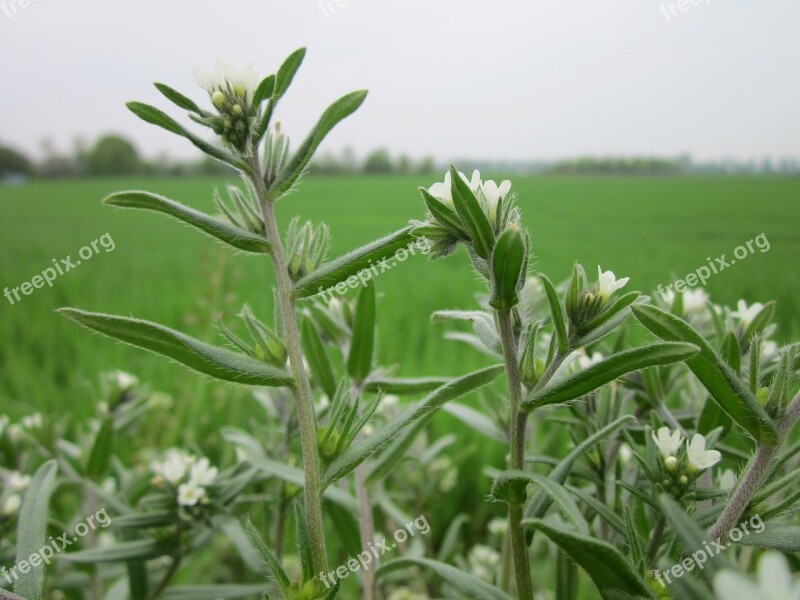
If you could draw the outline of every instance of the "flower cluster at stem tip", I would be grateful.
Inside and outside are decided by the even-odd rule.
[[[660,482],[664,489],[677,498],[681,498],[688,490],[690,484],[700,476],[701,472],[712,467],[721,460],[721,454],[718,450],[706,450],[706,438],[700,434],[694,434],[691,440],[684,445],[684,438],[679,430],[672,431],[667,427],[662,427],[652,434],[653,440],[659,451],[664,479]],[[685,448],[684,452],[680,451]]]
[[[208,496],[207,487],[213,483],[218,476],[218,468],[211,466],[209,459],[204,457],[198,459],[196,456],[176,449],[172,449],[167,452],[162,460],[151,462],[151,471],[155,474],[154,483],[159,484],[166,484],[175,490],[177,503],[183,507],[191,507],[208,503]]]

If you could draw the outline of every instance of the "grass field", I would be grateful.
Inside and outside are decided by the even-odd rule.
[[[77,180],[0,189],[0,231],[3,287],[14,288],[51,265],[52,258],[76,257],[79,249],[108,231],[116,245],[112,253],[102,252],[12,306],[4,297],[0,303],[0,398],[9,411],[80,409],[92,383],[101,369],[124,368],[176,396],[195,389],[197,378],[152,356],[88,334],[52,311],[66,305],[151,319],[213,340],[212,319],[223,308],[230,314],[246,301],[263,313],[271,309],[263,257],[235,255],[209,239],[161,215],[101,207],[99,199],[112,190],[146,188],[209,211],[211,190],[220,180]],[[567,277],[572,261],[579,260],[592,272],[597,264],[631,278],[631,286],[648,292],[707,263],[705,257],[731,256],[735,247],[763,232],[769,238],[770,251],[756,252],[712,278],[707,287],[714,300],[721,302],[777,300],[783,341],[800,330],[796,299],[799,283],[794,270],[800,257],[800,179],[566,179],[538,177],[514,179],[527,225],[532,229],[536,266],[557,280]],[[460,374],[482,361],[466,349],[441,339],[442,330],[428,325],[429,313],[440,308],[467,307],[480,287],[464,261],[454,258],[433,264],[416,256],[416,269],[401,265],[378,279],[383,362],[399,364],[400,373]],[[329,223],[333,233],[335,255],[395,229],[423,213],[416,186],[431,182],[412,177],[344,178],[312,178],[278,207],[283,223],[296,213]]]

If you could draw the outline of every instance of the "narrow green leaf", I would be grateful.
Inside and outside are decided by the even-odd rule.
[[[775,425],[744,382],[736,375],[730,367],[699,333],[683,320],[650,305],[633,305],[632,310],[637,319],[653,333],[665,340],[687,342],[700,347],[700,353],[685,362],[706,388],[717,403],[732,419],[757,440],[769,445],[774,445],[777,440]]]
[[[563,516],[574,525],[577,531],[589,536],[589,527],[573,499],[564,487],[548,478],[538,474],[515,470],[508,470],[501,473],[495,479],[490,494],[493,499],[509,502],[509,495],[510,487],[516,482],[533,483],[549,496],[556,504]]]
[[[543,533],[562,549],[579,565],[586,571],[604,598],[640,598],[653,599],[654,596],[644,581],[624,556],[613,546],[603,541],[571,531],[563,527],[537,520],[532,520],[528,524]]]
[[[420,187],[419,190],[427,207],[431,214],[440,224],[464,237],[468,236],[462,222],[456,213],[455,210],[430,194],[427,189]]]
[[[567,352],[569,348],[569,339],[564,312],[559,299],[555,288],[551,281],[543,274],[539,274],[540,279],[546,292],[550,308],[556,335],[557,336],[559,353],[563,354]]]
[[[91,479],[97,480],[97,478],[104,474],[106,470],[113,453],[114,429],[114,423],[112,417],[106,417],[103,422],[95,438],[87,463],[87,476]]]
[[[624,506],[623,509],[625,521],[629,551],[631,558],[636,566],[640,569],[645,565],[645,551],[640,537],[634,522],[632,513],[629,506]]]
[[[269,192],[272,198],[276,199],[291,189],[302,174],[320,143],[337,124],[359,108],[367,96],[367,91],[361,90],[346,95],[336,101],[327,109],[311,132],[292,157],[283,172],[270,188]]]
[[[594,512],[614,529],[622,536],[626,535],[626,527],[624,521],[610,508],[603,502],[597,499],[594,494],[572,486],[567,486],[568,491],[589,506]]]
[[[631,415],[626,415],[616,420],[598,431],[582,442],[549,473],[548,477],[556,483],[563,485],[566,481],[576,462],[585,452],[598,443],[606,439],[624,425],[637,420]],[[526,517],[543,518],[552,501],[550,497],[543,493],[539,493],[528,505],[525,512]]]
[[[465,405],[454,402],[450,402],[443,407],[444,411],[454,416],[477,432],[488,438],[503,444],[508,444],[508,436],[506,432],[491,419],[482,413]]]
[[[279,69],[275,79],[274,90],[272,97],[277,100],[285,94],[292,82],[304,59],[306,52],[306,48],[299,48],[287,57]]]
[[[51,460],[42,465],[33,476],[27,489],[19,515],[17,530],[16,561],[18,565],[40,551],[46,544],[48,515],[51,497],[56,485],[57,461]],[[28,600],[40,600],[42,596],[46,565],[41,560],[37,566],[30,562],[30,570],[25,572],[18,568],[19,577],[14,581],[14,592]]]
[[[564,551],[559,548],[556,559],[556,600],[577,600],[578,594],[578,578],[577,565]]]
[[[364,461],[380,449],[399,433],[417,421],[431,414],[445,403],[464,395],[494,380],[504,369],[502,365],[496,365],[472,373],[447,383],[430,394],[414,406],[410,407],[404,414],[388,423],[367,438],[353,445],[343,452],[329,467],[323,479],[323,486],[328,486],[348,474]]]
[[[434,572],[470,600],[513,600],[510,596],[501,590],[474,576],[456,568],[438,561],[422,558],[401,558],[389,562],[381,566],[376,572],[379,577],[396,570],[413,567],[423,567]]]
[[[210,345],[184,334],[161,325],[147,321],[98,313],[94,313],[71,308],[62,308],[57,311],[88,328],[127,343],[168,357],[192,369],[218,379],[245,384],[276,387],[292,385],[293,380],[288,373],[244,355]]]
[[[303,582],[311,581],[316,574],[314,571],[314,562],[307,520],[306,519],[303,506],[300,501],[296,499],[293,503],[295,528],[295,535],[297,547],[297,551],[301,561],[303,576]]]
[[[470,236],[476,254],[483,259],[488,259],[491,255],[495,240],[494,231],[480,203],[468,183],[462,179],[454,165],[450,164],[451,189],[454,205],[457,212]]]
[[[128,102],[126,105],[129,110],[144,121],[162,128],[177,135],[184,136],[184,128],[178,124],[175,120],[159,109],[141,102]]]
[[[641,292],[635,291],[620,296],[614,300],[612,304],[593,319],[583,326],[578,333],[579,336],[588,335],[594,330],[607,323],[619,315],[634,302],[641,297]]]
[[[748,326],[743,336],[742,344],[746,347],[749,345],[750,340],[757,334],[761,334],[766,327],[771,321],[774,314],[776,305],[775,301],[771,301],[766,303],[759,313],[755,316]]]
[[[177,586],[168,588],[162,596],[163,600],[212,600],[240,598],[252,598],[259,594],[263,594],[264,590],[264,584],[223,584],[221,585],[193,586]]]
[[[167,511],[155,512],[132,513],[115,516],[113,520],[113,526],[116,528],[123,528],[140,529],[164,527],[169,525],[174,522],[174,513]]]
[[[275,89],[276,75],[269,75],[262,80],[256,90],[253,102],[256,105],[267,99],[272,97]]]
[[[337,385],[329,358],[325,350],[316,327],[311,319],[306,318],[303,322],[302,327],[302,337],[305,356],[308,361],[311,372],[328,398],[333,400]]]
[[[222,221],[172,200],[156,194],[142,191],[126,191],[112,194],[105,198],[103,202],[111,206],[126,208],[138,208],[158,212],[169,215],[206,233],[238,249],[253,253],[268,253],[272,250],[269,242],[264,238],[227,222]]]
[[[450,378],[436,377],[414,378],[392,378],[380,376],[372,376],[365,381],[364,390],[370,393],[381,393],[397,395],[410,395],[428,392],[445,384],[451,380]]]
[[[402,460],[406,453],[422,430],[424,430],[434,413],[420,419],[410,427],[407,428],[395,436],[384,450],[380,451],[370,464],[366,482],[370,486],[374,485],[385,477]]]
[[[155,87],[168,99],[180,108],[199,114],[203,112],[196,103],[181,93],[167,85],[160,83],[154,83]]]
[[[523,410],[531,410],[546,405],[563,403],[582,396],[627,373],[646,368],[685,360],[697,354],[699,350],[696,345],[674,342],[664,342],[649,345],[620,353],[580,371],[557,384],[547,387],[540,391],[529,395],[523,403]]]
[[[153,539],[146,539],[120,543],[107,547],[95,548],[63,554],[59,557],[72,562],[83,563],[103,563],[148,560],[169,554],[169,549],[161,545]]]
[[[376,305],[375,289],[371,280],[367,285],[363,286],[359,293],[355,313],[352,338],[349,351],[347,366],[347,372],[357,384],[363,382],[370,373],[372,366],[375,337]]]
[[[723,358],[736,374],[740,374],[741,362],[741,352],[737,336],[732,332],[728,332],[723,340],[721,350],[721,354]]]
[[[257,529],[248,516],[244,523],[245,530],[253,546],[261,555],[282,589],[285,593],[289,589],[290,581],[279,560],[272,550],[264,541]]]
[[[410,228],[406,227],[378,240],[361,247],[322,265],[316,270],[302,278],[295,283],[293,293],[296,298],[303,298],[316,295],[335,286],[342,288],[341,294],[347,291],[347,287],[344,283],[347,279],[364,271],[362,284],[393,265],[387,263],[385,268],[382,263],[393,256],[399,250],[408,246],[415,241]]]
[[[738,543],[743,545],[776,550],[789,554],[795,554],[800,552],[800,527],[782,523],[773,522],[768,524],[764,530],[760,532],[753,530],[748,535],[744,535]]]

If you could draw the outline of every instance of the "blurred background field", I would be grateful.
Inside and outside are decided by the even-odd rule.
[[[15,288],[49,266],[53,258],[76,257],[79,249],[108,231],[117,246],[111,253],[101,253],[11,306],[5,297],[0,304],[0,400],[6,412],[24,414],[34,410],[90,415],[91,386],[100,371],[117,368],[132,372],[158,389],[182,398],[206,391],[202,378],[145,353],[87,333],[53,312],[61,305],[129,315],[160,322],[206,340],[219,342],[213,323],[222,311],[230,318],[247,301],[263,316],[271,311],[266,257],[238,254],[162,215],[101,207],[100,198],[119,189],[148,189],[210,212],[212,188],[225,186],[226,180],[210,178],[73,180],[0,187],[0,232],[3,287]],[[799,283],[795,270],[800,258],[800,178],[619,178],[538,176],[512,177],[526,221],[533,233],[534,267],[558,281],[566,278],[575,259],[596,273],[596,262],[622,276],[631,276],[630,286],[648,293],[706,264],[706,257],[732,256],[734,248],[764,232],[771,244],[768,252],[757,251],[713,277],[706,286],[714,302],[778,300],[779,339],[785,342],[800,331],[796,301]],[[382,363],[398,365],[398,373],[458,375],[486,361],[466,347],[443,339],[444,327],[429,325],[431,311],[446,308],[470,308],[471,296],[482,288],[464,260],[448,259],[433,264],[418,256],[414,270],[402,264],[378,278]],[[433,183],[430,178],[417,176],[363,177],[309,177],[297,192],[280,203],[278,212],[284,226],[293,215],[311,216],[331,225],[334,256],[399,228],[424,212],[416,187]],[[239,411],[223,398],[241,391],[213,383],[218,401],[202,407],[201,421],[217,422],[218,410],[229,416]]]

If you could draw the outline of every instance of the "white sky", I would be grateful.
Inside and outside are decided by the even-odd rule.
[[[351,144],[360,154],[379,145],[417,157],[430,153],[438,158],[547,159],[584,154],[674,154],[689,152],[699,158],[800,156],[800,2],[793,0],[705,0],[668,20],[661,11],[662,0],[341,0],[326,17],[316,0],[79,0],[32,0],[10,17],[0,9],[0,55],[3,69],[0,99],[0,140],[36,153],[41,139],[50,136],[63,151],[78,134],[90,139],[109,129],[129,135],[148,157],[163,151],[184,158],[197,153],[180,139],[136,120],[123,105],[134,98],[169,108],[150,84],[157,79],[202,99],[203,92],[191,81],[194,66],[211,67],[218,56],[238,64],[250,60],[265,73],[273,72],[290,51],[305,44],[310,53],[278,115],[296,144],[329,102],[351,89],[370,88],[365,106],[330,135],[322,149],[336,150]]]

